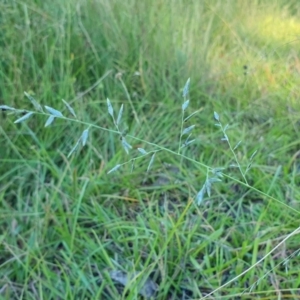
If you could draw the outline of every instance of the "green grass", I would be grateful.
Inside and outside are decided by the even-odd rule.
[[[220,1],[178,1],[56,0],[52,1],[29,0],[25,1],[1,1],[0,9],[0,104],[33,111],[32,103],[23,95],[26,90],[41,104],[51,106],[67,114],[62,98],[72,105],[80,121],[57,119],[49,128],[44,128],[47,117],[38,113],[22,124],[13,124],[18,117],[0,111],[0,299],[140,299],[141,286],[150,278],[158,287],[154,299],[254,299],[298,299],[300,288],[298,260],[299,243],[298,224],[300,209],[299,176],[299,45],[300,13],[297,1]],[[192,136],[197,140],[177,155],[181,124],[182,89],[187,79],[191,77],[190,102],[186,115],[200,110],[186,125],[196,125]],[[227,132],[232,146],[242,140],[235,153],[244,171],[253,152],[258,149],[250,171],[246,175],[247,185],[238,169],[229,167],[235,160],[213,117],[214,110],[219,113],[223,126],[230,125]],[[106,105],[107,96],[117,112],[124,103],[122,130],[128,128],[127,140],[133,147],[128,156],[122,147]],[[208,168],[225,167],[223,182],[214,184],[211,197],[206,195],[200,206],[195,205],[195,197],[205,182]],[[149,151],[159,150],[150,171],[146,173],[150,155],[136,161],[132,172],[130,162],[109,175],[108,170],[137,156],[139,147]],[[88,144],[69,158],[68,154],[84,130],[91,125]],[[122,271],[134,280],[125,288],[110,277],[112,270]]]

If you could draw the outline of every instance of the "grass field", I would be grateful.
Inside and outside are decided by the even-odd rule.
[[[51,0],[1,1],[0,6],[0,105],[35,112],[27,120],[14,124],[25,112],[2,109],[0,118],[0,299],[288,299],[300,299],[299,254],[300,175],[299,88],[300,62],[300,8],[297,0],[255,0],[251,1],[217,0],[152,0]],[[54,108],[63,113],[49,126],[44,126],[52,112],[44,108],[42,112],[36,110],[24,92],[32,96],[40,105]],[[107,97],[111,102],[116,120],[122,103],[124,110],[117,128],[108,110]],[[85,146],[79,146],[72,155],[68,155],[86,129],[90,131]],[[188,147],[179,148],[188,135],[180,136],[184,129],[195,124]],[[218,113],[223,128],[228,124],[227,133],[230,145],[225,139],[214,112]],[[213,177],[222,181],[213,183],[210,195],[207,183]],[[190,77],[189,93],[183,98],[183,89]],[[76,118],[71,115],[62,98],[75,110]],[[182,105],[188,98],[190,103],[182,116]],[[199,192],[204,185],[207,193],[200,199]],[[213,174],[215,168],[222,168],[221,173]],[[198,112],[185,122],[182,121],[194,112]]]

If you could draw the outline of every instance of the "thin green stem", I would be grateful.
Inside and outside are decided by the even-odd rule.
[[[248,182],[245,176],[245,174],[242,169],[235,152],[231,145],[228,137],[225,131],[223,126],[222,126],[221,122],[219,122],[220,126],[221,129],[227,142],[236,162],[240,172],[247,186],[249,186]]]
[[[135,119],[138,124],[140,125],[141,123],[138,117],[137,113],[135,109],[129,93],[125,84],[121,77],[122,76],[118,76],[118,80],[119,79],[124,90],[129,103],[132,109],[134,116]]]
[[[180,152],[182,141],[183,124],[184,122],[184,111],[182,108],[182,112],[181,116],[182,114],[181,123],[180,135],[179,139],[178,152],[179,155],[180,153]],[[186,95],[184,98],[184,103],[186,100]]]

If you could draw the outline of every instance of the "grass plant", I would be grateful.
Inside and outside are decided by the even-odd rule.
[[[1,1],[0,6],[0,143],[0,299],[298,299],[300,288],[298,265],[299,257],[299,119],[299,78],[298,35],[300,27],[297,1],[165,1],[86,1],[76,0],[42,1]]]

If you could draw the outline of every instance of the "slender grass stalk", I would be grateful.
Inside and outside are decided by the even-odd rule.
[[[156,149],[145,153],[143,151],[142,155],[134,157],[127,161],[123,163],[119,164],[109,171],[109,173],[118,170],[122,166],[132,163],[132,160],[140,160],[146,158],[144,157],[151,154],[153,155],[160,151],[164,151],[172,155],[177,156],[185,160],[192,162],[196,165],[204,168],[208,171],[216,172],[220,175],[232,180],[239,184],[240,184],[259,194],[265,198],[279,203],[283,206],[295,212],[299,212],[295,209],[284,202],[279,200],[252,186],[248,184],[247,180],[241,181],[225,173],[221,172],[218,168],[216,169],[207,165],[203,163],[171,149],[165,147],[157,144],[129,134],[125,135],[131,139],[148,145],[153,147]],[[88,128],[93,128],[115,134],[120,135],[120,131],[107,128],[98,125],[72,118],[69,118],[62,115],[58,115],[57,117],[66,121],[72,122],[83,125],[88,126]],[[53,114],[37,111],[22,110],[11,108],[17,112],[27,113],[32,113],[32,115],[41,115],[49,117],[53,116]],[[4,109],[7,109],[6,105]],[[0,106],[0,108],[4,106]]]
[[[243,179],[247,186],[249,186],[248,182],[245,175],[246,171],[245,174],[242,169],[241,165],[238,159],[234,150],[237,148],[240,143],[240,141],[233,149],[228,136],[226,132],[226,130],[228,127],[228,125],[227,124],[224,128],[220,121],[220,117],[219,117],[218,113],[214,112],[214,116],[216,121],[219,123],[215,124],[220,128],[222,132],[224,137],[221,139],[227,142],[229,146],[229,148],[233,156],[239,170],[243,178]]]

